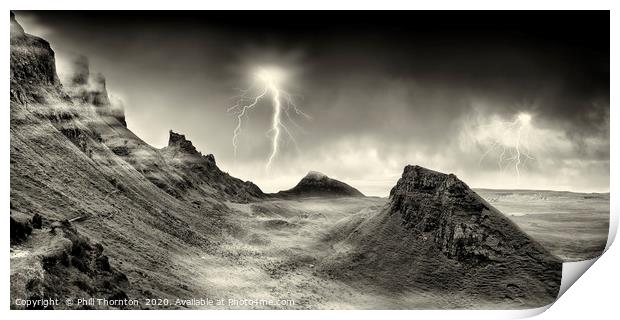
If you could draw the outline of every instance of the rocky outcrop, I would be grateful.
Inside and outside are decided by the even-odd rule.
[[[100,113],[109,115],[110,116],[114,118],[118,121],[119,121],[122,126],[127,127],[127,123],[125,118],[124,105],[122,100],[118,99],[117,99],[112,96],[113,97],[107,97],[110,102],[110,107],[105,110],[105,112],[100,112]]]
[[[217,167],[215,159],[212,154],[204,155],[198,151],[191,141],[186,139],[185,135],[170,130],[169,141],[168,146],[161,150],[163,156],[167,163],[177,171],[183,177],[185,181],[197,187],[205,185],[225,197],[238,201],[247,201],[259,199],[267,197],[255,184],[249,181],[243,181],[237,178],[231,176],[227,173],[223,172]]]
[[[72,61],[72,74],[70,77],[70,83],[66,85],[70,87],[83,86],[87,86],[89,82],[90,76],[90,67],[89,61],[87,57],[83,55],[77,55]]]
[[[365,197],[362,193],[356,189],[345,183],[329,177],[319,172],[314,171],[310,171],[296,186],[289,190],[281,191],[276,194],[277,197],[359,197]]]
[[[10,241],[11,245],[19,244],[21,242],[27,239],[32,232],[33,227],[29,218],[24,218],[24,214],[15,214],[15,216],[11,213],[10,220]]]
[[[213,154],[204,155],[199,151],[196,148],[191,141],[186,139],[185,135],[169,130],[169,137],[168,146],[162,150],[170,158],[178,160],[182,160],[187,163],[191,163],[198,168],[220,171],[216,164]]]
[[[417,166],[407,166],[404,170],[402,177],[390,193],[390,213],[401,215],[403,226],[414,231],[430,234],[435,243],[447,257],[464,263],[473,264],[490,263],[494,261],[504,261],[518,255],[531,258],[533,263],[553,261],[551,256],[541,246],[531,239],[506,217],[487,203],[453,174],[444,174]]]
[[[455,308],[466,308],[492,306],[502,308],[527,308],[544,306],[554,301],[558,294],[562,275],[562,261],[549,253],[541,246],[530,238],[500,212],[487,203],[453,174],[446,174],[415,166],[407,166],[397,184],[391,191],[389,201],[383,208],[373,212],[363,212],[343,220],[324,238],[329,246],[348,248],[345,254],[334,254],[324,261],[318,268],[333,278],[337,278],[354,285],[378,286],[394,293],[408,294],[413,290],[421,290],[430,296],[452,302]]]
[[[66,83],[66,89],[74,100],[84,103],[91,104],[98,107],[106,107],[110,105],[108,94],[106,87],[105,77],[100,73],[91,74],[90,70],[90,66],[88,58],[82,55],[78,55],[71,60],[71,74],[69,77],[68,83]]]
[[[174,149],[191,155],[201,155],[193,145],[192,142],[186,139],[185,135],[176,133],[171,130],[170,129],[169,134],[168,148]],[[211,157],[212,159],[212,154]]]
[[[121,125],[126,127],[126,123],[123,106],[117,103],[112,105],[107,91],[105,77],[100,73],[91,74],[88,59],[84,56],[79,56],[73,59],[71,68],[72,74],[63,87],[56,71],[55,54],[50,45],[46,40],[26,33],[21,25],[15,20],[15,15],[11,11],[10,22],[10,67],[10,98],[11,102],[22,104],[45,104],[55,101],[69,104],[76,103],[89,104],[97,107],[97,112],[104,116],[109,116],[119,121]]]
[[[88,102],[96,106],[109,106],[110,102],[107,91],[106,86],[106,80],[102,73],[97,73],[92,76],[90,86],[89,94],[88,98]]]
[[[88,145],[102,143],[117,156],[122,158],[142,174],[152,183],[176,198],[183,198],[188,194],[198,197],[202,197],[214,194],[235,201],[248,201],[267,196],[255,184],[232,177],[218,168],[213,155],[202,155],[184,135],[171,132],[168,146],[160,150],[153,148],[128,131],[122,104],[118,99],[111,99],[104,75],[91,72],[88,58],[80,55],[74,58],[70,67],[71,73],[62,86],[56,72],[54,53],[47,41],[25,33],[11,12],[11,101],[23,106],[32,102],[39,104],[44,112],[40,112],[41,117],[51,120],[56,129],[64,135],[90,157],[97,146]],[[88,128],[76,124],[82,106],[86,109],[94,107],[102,122],[90,121]],[[65,111],[51,107],[57,104],[46,103],[51,99],[63,99],[63,103],[57,105],[72,105],[73,111]],[[110,127],[125,127],[111,130]]]
[[[43,103],[50,98],[66,98],[62,91],[62,87],[56,72],[55,59],[55,54],[48,42],[38,37],[25,33],[24,30],[15,19],[15,15],[11,11],[10,19],[10,101],[20,103]]]
[[[71,68],[71,74],[65,87],[66,90],[73,100],[79,103],[92,105],[97,107],[97,112],[104,116],[109,116],[119,121],[125,127],[127,126],[124,113],[124,108],[120,100],[112,104],[106,85],[106,80],[103,74],[99,73],[91,73],[90,68],[90,64],[88,58],[82,55],[78,55],[72,59]]]
[[[36,270],[36,272],[11,273],[11,295],[15,298],[36,300],[41,299],[59,299],[63,301],[69,298],[76,299],[86,297],[98,297],[112,299],[128,299],[126,292],[129,288],[129,282],[126,275],[110,264],[110,259],[104,253],[103,245],[93,242],[77,230],[68,220],[53,222],[43,230],[33,233],[28,241],[18,246],[12,247],[12,263]],[[30,306],[25,309],[66,309],[87,308],[87,306],[61,304],[56,306]],[[11,309],[20,309],[24,306],[11,304]]]

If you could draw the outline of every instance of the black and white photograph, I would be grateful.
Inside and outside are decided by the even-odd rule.
[[[80,11],[10,10],[10,310],[380,310],[521,310],[548,307],[561,295],[567,264],[596,259],[607,249],[610,224],[610,11],[285,11]]]

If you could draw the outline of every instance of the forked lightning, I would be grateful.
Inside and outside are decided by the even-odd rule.
[[[297,126],[293,116],[301,116],[309,118],[295,103],[292,95],[284,90],[280,84],[283,77],[281,73],[276,70],[263,69],[254,74],[254,83],[247,89],[241,90],[241,94],[237,97],[236,103],[227,110],[237,116],[237,124],[233,132],[232,142],[235,156],[237,155],[239,138],[244,118],[247,118],[250,110],[261,104],[261,102],[266,96],[270,96],[272,100],[272,109],[271,127],[268,132],[271,134],[271,152],[265,166],[267,170],[270,168],[280,149],[281,134],[285,133],[297,148],[297,143],[292,133],[284,122],[282,115],[284,114],[289,122]]]

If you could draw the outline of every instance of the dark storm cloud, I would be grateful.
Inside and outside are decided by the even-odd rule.
[[[339,151],[328,148],[366,148],[367,155],[377,154],[377,161],[394,162],[395,168],[406,162],[422,161],[426,158],[406,158],[413,149],[444,169],[471,173],[484,170],[477,166],[478,154],[467,160],[454,151],[464,123],[476,109],[508,119],[520,112],[533,113],[533,125],[546,129],[543,134],[563,137],[572,145],[556,152],[557,162],[572,159],[609,162],[609,12],[242,12],[54,12],[17,12],[32,17],[32,26],[42,26],[51,31],[46,35],[61,58],[67,52],[74,51],[88,55],[96,68],[107,76],[109,86],[126,99],[129,126],[148,141],[160,146],[165,143],[168,128],[184,131],[206,152],[213,152],[224,164],[233,162],[229,138],[235,121],[225,112],[235,88],[246,85],[248,69],[255,64],[276,64],[295,71],[288,88],[303,95],[302,108],[314,118],[302,124],[304,129],[297,132],[305,163],[293,161],[294,153],[282,155],[293,167],[325,162],[321,155]],[[269,144],[262,134],[245,136],[244,158],[238,159],[237,165],[264,161]],[[257,113],[246,132],[263,133],[270,113]],[[603,164],[591,188],[608,189],[608,166]],[[447,159],[462,157],[458,166]],[[345,177],[363,179],[352,171]],[[321,168],[300,168],[293,172]]]

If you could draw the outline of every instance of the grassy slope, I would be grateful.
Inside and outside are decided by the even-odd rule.
[[[411,297],[414,305],[416,296],[430,296],[442,302],[441,307],[478,308],[521,308],[542,306],[550,303],[556,298],[561,276],[561,262],[528,236],[515,224],[455,178],[418,167],[408,167],[395,188],[391,200],[384,208],[373,213],[365,213],[340,222],[324,240],[332,243],[337,250],[322,264],[322,269],[333,278],[342,280],[352,285],[381,291],[387,295]],[[436,215],[436,206],[443,208],[438,224],[443,227],[427,229],[409,226],[403,222],[408,216],[400,210],[412,211],[415,219],[425,222]],[[452,239],[449,232],[446,237],[439,233],[454,228],[473,228],[471,242],[460,248],[456,231]],[[429,198],[427,190],[436,183],[453,183],[451,188]],[[451,242],[466,255],[451,257],[442,247],[447,245],[452,248]],[[486,257],[479,262],[469,263],[469,259],[478,256]],[[459,190],[464,187],[462,195],[448,190]],[[450,198],[459,197],[452,205]],[[484,236],[478,240],[477,231]],[[421,202],[427,206],[417,207]]]
[[[403,305],[425,308],[521,308],[542,306],[552,302],[555,298],[553,293],[546,292],[547,284],[531,278],[526,268],[497,265],[490,265],[480,268],[467,267],[454,260],[446,258],[435,246],[431,237],[423,234],[415,234],[404,228],[398,215],[390,215],[380,211],[371,214],[367,213],[340,223],[326,240],[333,243],[334,252],[321,266],[331,277],[338,279],[362,290],[369,290],[404,301]],[[519,260],[510,263],[520,264]]]
[[[158,297],[184,296],[197,291],[185,278],[186,268],[181,262],[170,259],[177,253],[214,251],[213,246],[225,224],[221,216],[229,211],[224,206],[206,203],[199,207],[187,201],[180,201],[155,186],[133,167],[118,157],[107,147],[91,137],[96,136],[88,128],[95,124],[105,126],[104,120],[86,106],[48,105],[27,105],[11,104],[11,201],[12,211],[28,214],[40,213],[47,221],[85,217],[81,222],[75,222],[79,231],[104,245],[113,265],[128,275],[131,284],[130,295],[135,297],[153,295]],[[78,127],[88,138],[86,143],[92,152],[90,157],[58,130],[58,125]],[[49,120],[51,114],[65,114],[73,114],[70,124]]]

